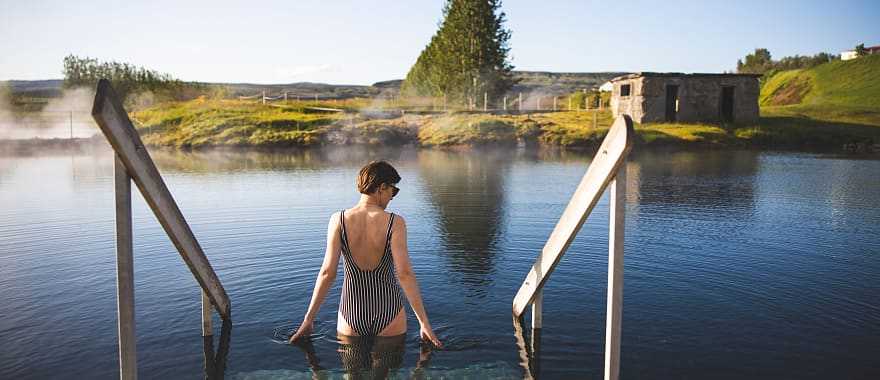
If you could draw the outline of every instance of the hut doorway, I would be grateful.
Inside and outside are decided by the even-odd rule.
[[[724,86],[722,88],[720,110],[720,116],[723,121],[732,122],[734,121],[734,86]]]
[[[679,86],[670,84],[666,86],[666,94],[665,117],[666,122],[675,122],[677,118],[678,106],[679,102],[678,93]]]

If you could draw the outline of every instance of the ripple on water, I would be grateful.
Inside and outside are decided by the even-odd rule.
[[[880,260],[880,196],[879,161],[749,152],[670,152],[659,154],[645,151],[631,159],[627,203],[623,338],[623,372],[650,378],[777,378],[880,377],[875,365],[880,321]],[[156,153],[163,175],[232,300],[234,322],[227,377],[241,379],[313,377],[301,350],[279,343],[304,316],[324,253],[328,216],[358,200],[352,186],[358,167],[368,159],[391,157],[401,170],[403,191],[390,206],[408,221],[410,254],[432,323],[446,349],[433,351],[426,369],[415,369],[420,358],[417,321],[409,309],[405,360],[396,377],[418,374],[438,378],[523,378],[520,355],[510,322],[511,300],[546,241],[586,168],[588,156],[566,153],[403,151],[354,150],[311,154],[286,152]],[[115,377],[116,340],[112,168],[109,151],[94,157],[5,157],[0,164],[0,341],[0,378],[55,377],[59,373],[86,378]],[[198,287],[159,224],[138,195],[134,201],[137,322],[142,377],[204,377]],[[540,375],[546,378],[601,377],[607,271],[608,196],[601,199],[545,288]],[[335,329],[340,287],[338,278],[317,317],[313,342],[325,376],[343,378]],[[35,179],[34,173],[58,173]]]

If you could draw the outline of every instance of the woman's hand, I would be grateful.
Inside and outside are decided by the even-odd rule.
[[[288,342],[290,344],[295,344],[303,338],[307,338],[311,333],[313,329],[313,321],[304,321],[300,326],[296,332],[296,333],[291,336]]]
[[[421,325],[420,332],[420,336],[423,340],[431,342],[433,344],[437,347],[442,347],[442,344],[436,336],[430,326]]]

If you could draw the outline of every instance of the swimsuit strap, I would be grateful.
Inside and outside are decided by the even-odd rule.
[[[340,213],[340,221],[341,227],[340,234],[342,242],[343,254],[347,251],[350,253],[350,249],[348,245],[347,236],[344,220],[344,215],[345,209],[342,209]]]
[[[386,236],[385,252],[384,250],[383,255],[386,253],[390,252],[390,251],[392,232],[393,223],[395,218],[395,214],[394,213],[390,213],[388,228]]]

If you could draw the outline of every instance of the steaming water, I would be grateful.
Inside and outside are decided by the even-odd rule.
[[[78,88],[63,91],[61,97],[49,99],[39,112],[14,112],[9,106],[10,102],[2,91],[0,91],[0,140],[88,138],[100,132],[90,114],[91,106],[94,100],[94,90],[90,88]]]
[[[274,332],[290,328],[303,317],[322,255],[328,215],[355,202],[354,177],[360,165],[374,156],[394,160],[402,175],[401,192],[389,208],[407,218],[411,254],[431,319],[447,350],[432,352],[424,370],[415,370],[420,358],[413,315],[398,378],[421,372],[429,377],[522,378],[526,362],[543,378],[598,378],[603,364],[608,201],[603,198],[545,289],[543,334],[537,360],[522,361],[510,317],[511,299],[589,163],[587,155],[519,150],[464,153],[426,150],[375,151],[333,149],[292,153],[219,152],[211,153],[154,152],[154,157],[232,299],[234,324],[226,371],[227,379],[311,378],[310,361],[337,377],[343,374],[333,332],[340,285],[333,288],[318,318],[313,353],[274,342]],[[880,319],[880,162],[801,153],[707,152],[638,153],[629,164],[622,353],[623,378],[879,378]],[[0,378],[112,378],[117,376],[112,173],[111,152],[99,150],[86,153],[0,156]],[[141,378],[203,378],[198,287],[140,197],[135,195],[134,214],[138,352]]]

